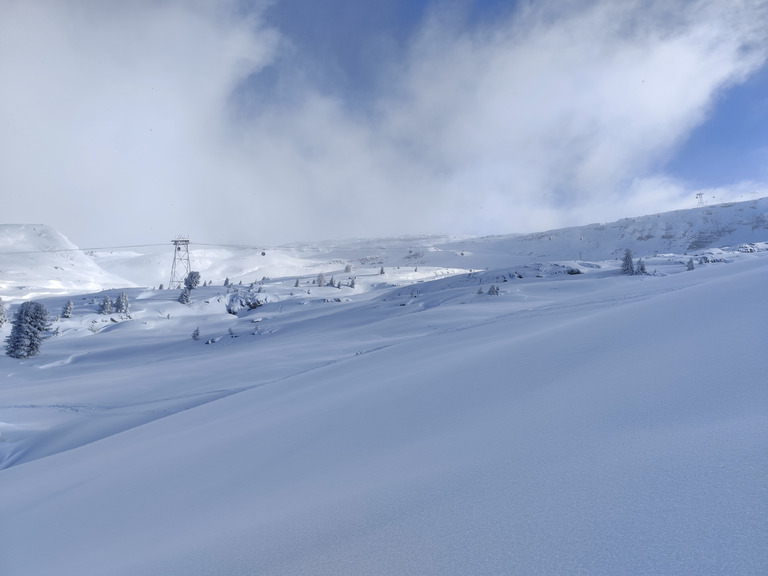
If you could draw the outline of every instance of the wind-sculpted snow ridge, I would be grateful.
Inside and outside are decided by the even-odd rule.
[[[60,233],[49,226],[41,225],[23,225],[1,224],[0,229],[0,294],[7,302],[19,299],[28,299],[46,295],[71,293],[98,290],[111,287],[122,287],[133,286],[132,282],[119,276],[105,271]]]

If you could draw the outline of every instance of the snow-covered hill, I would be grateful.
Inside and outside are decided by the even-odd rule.
[[[73,317],[57,320],[40,356],[22,361],[0,356],[0,573],[96,575],[295,574],[764,574],[768,566],[768,397],[765,325],[768,314],[768,236],[765,200],[531,235],[469,239],[420,237],[267,248],[197,247],[192,264],[215,284],[193,290],[190,305],[177,303],[178,292],[117,285],[111,290],[34,294],[55,314],[72,298]],[[137,282],[158,273],[164,251],[94,253],[95,268]],[[620,276],[618,256],[627,246],[646,262],[648,276]],[[98,302],[125,289],[130,298],[130,314],[99,315]],[[44,286],[51,254],[42,254],[41,267],[20,268],[30,286]],[[39,244],[28,228],[18,243]],[[341,285],[318,286],[319,273]]]
[[[27,299],[45,295],[98,290],[110,287],[133,286],[132,282],[102,269],[59,232],[48,226],[42,225],[24,225],[0,224],[0,296],[6,300]]]
[[[640,258],[669,253],[684,254],[725,246],[735,248],[741,244],[765,241],[768,230],[768,197],[757,200],[630,218],[607,224],[595,224],[533,234],[470,238],[443,236],[416,236],[376,239],[364,239],[268,247],[262,246],[213,246],[191,242],[191,268],[200,271],[205,279],[220,283],[226,278],[249,283],[264,278],[295,277],[331,270],[340,263],[351,263],[357,266],[418,267],[445,270],[465,270],[492,269],[536,262],[592,260],[599,261],[619,258],[628,247]],[[168,283],[173,256],[171,242],[160,247],[104,250],[89,252],[99,267],[142,286],[156,286]]]

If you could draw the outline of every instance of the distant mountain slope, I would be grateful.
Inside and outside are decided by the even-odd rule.
[[[55,294],[79,291],[92,291],[110,287],[122,287],[133,286],[132,282],[103,270],[64,236],[49,226],[28,224],[1,224],[0,229],[0,296],[7,300],[32,297],[42,294]]]
[[[628,247],[637,256],[643,257],[666,253],[689,253],[719,247],[768,241],[768,197],[755,200],[724,204],[623,219],[612,223],[600,223],[530,234],[471,239],[453,243],[454,248],[461,248],[465,253],[472,252],[474,266],[492,267],[500,265],[497,254],[504,253],[512,262],[560,260],[604,260],[620,256]]]
[[[698,252],[713,248],[768,241],[768,198],[629,218],[610,223],[600,223],[535,233],[473,238],[431,235],[376,239],[354,239],[296,244],[272,247],[220,246],[190,242],[191,269],[201,272],[203,280],[220,284],[227,278],[234,282],[251,283],[266,278],[308,277],[322,273],[343,278],[382,267],[418,268],[421,274],[438,270],[441,275],[480,269],[497,269],[531,263],[554,262],[601,261],[619,258],[627,247],[639,258],[668,253],[680,254]],[[103,288],[167,284],[173,259],[170,242],[165,246],[104,249],[82,253],[63,236],[49,227],[38,225],[2,225],[0,229],[0,296],[21,297],[18,291],[51,293],[76,290],[93,291]],[[352,274],[344,272],[348,264],[354,268]]]

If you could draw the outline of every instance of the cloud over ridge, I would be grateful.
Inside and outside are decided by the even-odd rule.
[[[301,54],[283,58],[296,45],[264,17],[268,5],[253,4],[247,11],[239,2],[169,2],[103,3],[11,2],[0,8],[0,77],[7,88],[0,97],[3,154],[0,158],[0,184],[11,207],[8,217],[56,224],[80,244],[105,237],[142,242],[184,232],[214,240],[283,242],[297,239],[430,232],[483,234],[533,230],[624,216],[617,204],[653,212],[681,206],[690,190],[665,178],[663,166],[692,130],[704,120],[721,93],[765,65],[768,48],[768,6],[765,2],[696,0],[672,10],[666,2],[522,3],[496,20],[471,24],[454,5],[437,3],[398,59],[382,62],[376,93],[354,105],[318,86],[302,67]],[[114,214],[136,225],[122,236],[93,217]],[[266,73],[279,77],[283,90],[259,92],[258,79]],[[58,224],[64,218],[79,232]]]

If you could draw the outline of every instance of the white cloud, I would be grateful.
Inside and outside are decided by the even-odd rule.
[[[137,3],[74,3],[42,2],[6,3],[0,10],[0,77],[7,88],[0,95],[1,145],[0,182],[14,219],[46,221],[81,243],[165,240],[181,232],[209,241],[278,242],[298,239],[443,231],[476,234],[532,230],[632,215],[633,209],[654,212],[674,207],[691,197],[684,184],[670,185],[659,170],[692,128],[704,120],[719,92],[754,72],[766,59],[768,12],[765,2],[700,0],[670,9],[668,2],[590,2],[525,4],[506,20],[469,29],[450,7],[435,11],[401,62],[383,62],[381,75],[389,82],[373,101],[350,107],[312,87],[300,69],[291,70],[279,55],[287,45],[277,31],[261,27],[257,16],[235,17],[236,2],[146,2]],[[261,99],[246,109],[234,105],[233,94],[244,78],[270,63],[291,87],[290,99]],[[119,235],[114,222],[124,220],[134,229]]]

